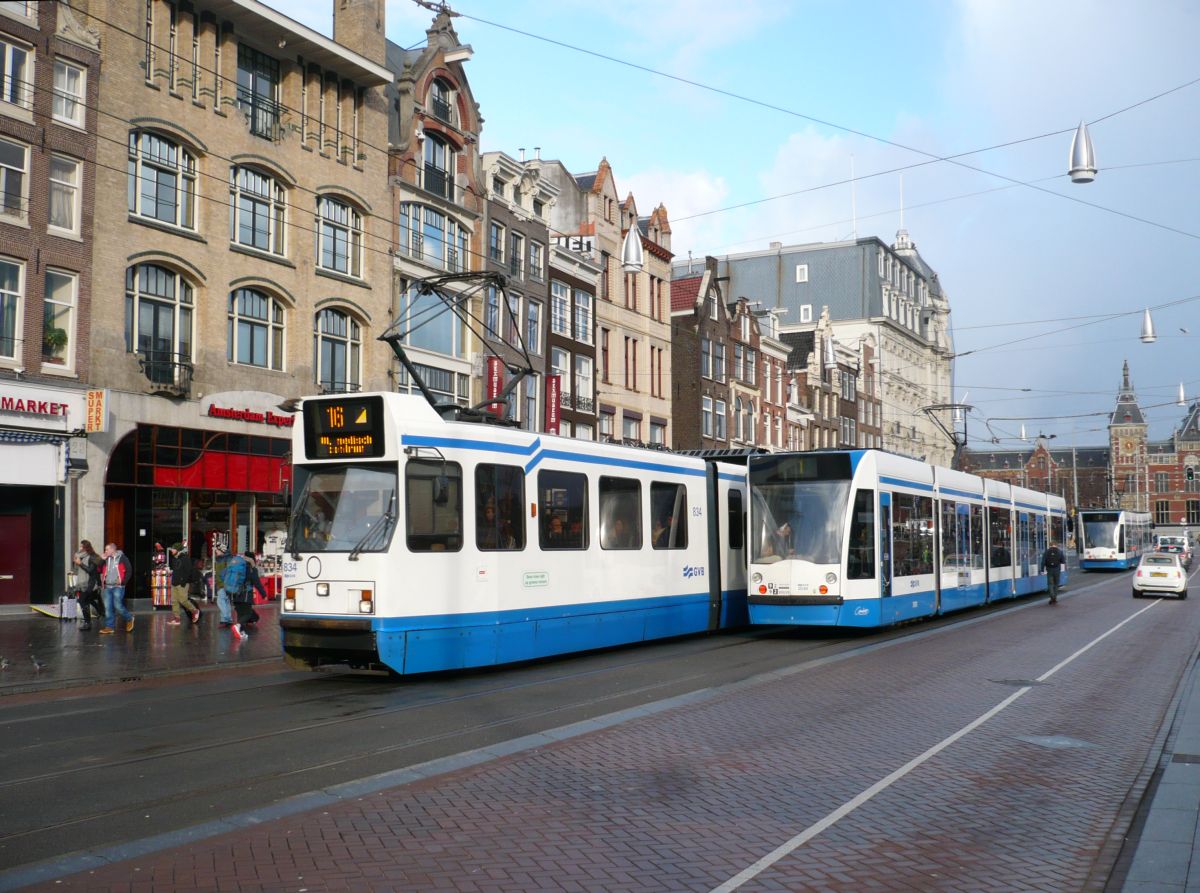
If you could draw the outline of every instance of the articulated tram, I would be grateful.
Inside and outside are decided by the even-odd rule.
[[[877,451],[850,450],[766,455],[748,459],[749,511],[749,614],[751,623],[875,627],[953,611],[1047,589],[1047,577],[1038,567],[1049,538],[1063,547],[1066,516],[1064,499]]]
[[[284,656],[294,667],[338,663],[405,674],[483,666],[746,625],[745,468],[670,453],[549,436],[497,425],[445,420],[423,397],[382,393],[306,399],[293,437],[294,491],[281,617]]]
[[[1101,569],[1123,570],[1136,566],[1142,554],[1154,550],[1153,524],[1149,513],[1112,509],[1097,510],[1080,510],[1077,514],[1077,535],[1079,539],[1080,569],[1086,571]]]

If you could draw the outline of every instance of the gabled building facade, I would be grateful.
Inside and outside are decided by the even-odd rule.
[[[705,259],[702,271],[680,269],[671,284],[672,351],[671,381],[674,428],[674,449],[725,449],[730,447],[729,424],[730,391],[726,370],[725,356],[729,335],[728,309],[716,273],[716,259],[710,257]]]

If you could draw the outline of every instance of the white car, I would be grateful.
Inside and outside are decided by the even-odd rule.
[[[1187,573],[1177,553],[1155,552],[1142,555],[1135,572],[1132,584],[1132,594],[1135,599],[1149,595],[1174,594],[1181,599],[1187,598]]]

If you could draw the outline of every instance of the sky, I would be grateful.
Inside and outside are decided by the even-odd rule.
[[[475,51],[465,70],[484,119],[481,148],[560,160],[575,173],[591,171],[607,156],[622,197],[631,191],[643,216],[662,202],[669,212],[675,257],[715,255],[871,235],[891,244],[902,222],[949,297],[955,349],[955,400],[969,405],[967,432],[971,448],[1016,449],[1045,434],[1053,447],[1103,445],[1125,359],[1154,440],[1168,438],[1187,411],[1176,404],[1182,382],[1188,403],[1200,399],[1200,73],[1193,46],[1200,31],[1200,2],[1162,0],[970,0],[896,3],[757,0],[608,0],[604,5],[573,0],[455,0],[455,30]],[[433,14],[410,0],[387,0],[388,38],[406,47],[421,44]],[[1072,136],[1080,121],[1088,122],[1100,172],[1093,184],[1072,184],[1066,175]],[[328,35],[334,0],[266,0],[271,6]],[[1146,345],[1139,339],[1143,310],[1150,307],[1158,340]]]

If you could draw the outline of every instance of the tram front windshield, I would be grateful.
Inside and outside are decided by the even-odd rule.
[[[1083,517],[1083,548],[1099,548],[1118,549],[1118,513],[1091,514]]]
[[[296,466],[294,470],[296,496],[288,538],[294,550],[309,552],[379,552],[388,549],[397,521],[397,472],[394,464],[371,464],[367,465],[344,465]]]
[[[752,562],[769,563],[787,559],[800,560],[823,565],[840,563],[843,531],[851,483],[849,458],[846,454],[782,456],[751,463],[751,507]]]

